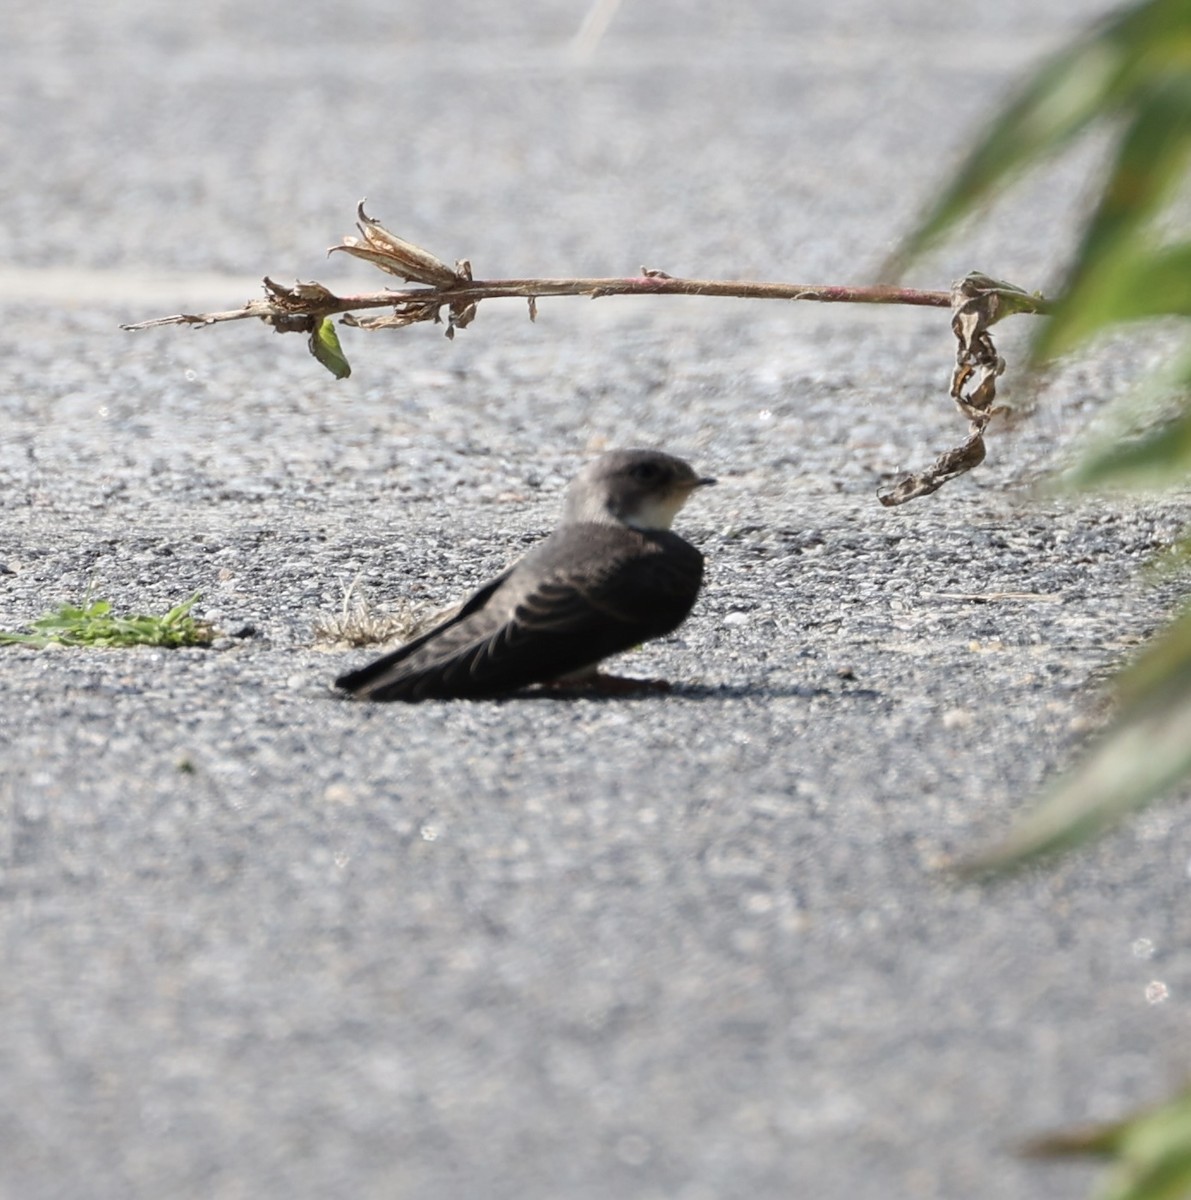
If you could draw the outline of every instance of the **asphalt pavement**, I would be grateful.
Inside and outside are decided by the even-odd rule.
[[[0,58],[0,307],[0,628],[89,597],[158,613],[192,594],[221,637],[209,650],[0,649],[0,1196],[14,1200],[284,1197],[701,1200],[1084,1197],[1094,1172],[1021,1160],[1025,1138],[1157,1101],[1191,1074],[1187,1020],[1191,981],[1191,812],[1176,802],[1154,808],[1082,853],[999,886],[953,885],[939,865],[1004,830],[1104,720],[1107,678],[1178,603],[1180,583],[1141,570],[1191,517],[1189,498],[1056,497],[1039,484],[1168,346],[1161,333],[1120,337],[1052,372],[1029,420],[994,430],[981,468],[903,509],[882,509],[875,489],[960,440],[966,427],[946,396],[954,348],[944,312],[689,298],[566,300],[488,303],[452,342],[434,327],[342,335],[354,374],[337,383],[290,337],[253,325],[120,333],[121,321],[240,305],[267,275],[370,290],[386,280],[322,251],[350,231],[360,197],[387,227],[484,277],[669,274],[811,283],[867,283],[991,108],[1098,5],[876,3],[603,4],[87,5],[71,1],[8,13]],[[553,526],[567,479],[604,448],[659,445],[721,479],[683,511],[676,528],[708,556],[708,585],[687,624],[616,665],[673,682],[669,695],[371,706],[338,700],[329,681],[373,651],[332,644],[323,630],[359,601],[376,617],[433,611],[501,569]],[[938,289],[973,267],[1033,290],[1054,287],[1100,148],[1093,140],[1019,187],[913,270],[910,282]],[[1024,317],[1004,330],[1005,397],[1026,408]]]

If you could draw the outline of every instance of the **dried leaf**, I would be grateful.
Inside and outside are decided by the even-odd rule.
[[[952,378],[951,395],[963,413],[983,427],[995,412],[996,381],[1005,369],[1005,362],[998,354],[988,329],[1007,315],[1028,311],[1037,313],[1042,304],[1041,298],[1003,281],[995,280],[979,272],[973,272],[952,285],[952,328],[957,340],[957,365]],[[975,386],[965,391],[974,375],[978,377]]]
[[[895,484],[887,488],[878,490],[878,499],[883,506],[892,507],[934,492],[949,481],[979,465],[985,457],[985,448],[982,432],[978,431],[973,433],[958,446],[943,453],[924,471],[904,476]]]
[[[454,271],[431,253],[392,234],[378,222],[367,216],[361,202],[358,208],[358,227],[363,237],[363,242],[353,236],[345,236],[340,245],[333,247],[328,252],[342,251],[370,262],[385,271],[408,281],[418,282],[441,288],[451,287],[470,280],[470,266],[466,264],[466,273]]]
[[[292,288],[265,277],[264,284],[269,310],[260,314],[262,319],[278,332],[296,332],[313,333],[322,317],[339,303],[338,298],[321,284],[297,282]]]
[[[449,320],[446,335],[452,339],[455,329],[463,329],[470,325],[476,316],[477,308],[476,302],[451,303],[449,310]]]
[[[950,388],[951,397],[969,421],[969,436],[959,445],[941,455],[925,470],[907,475],[888,488],[878,490],[878,500],[889,508],[937,491],[942,485],[979,465],[984,460],[986,451],[983,435],[989,421],[1000,410],[994,406],[997,380],[1006,367],[1003,359],[998,355],[989,330],[992,325],[1011,313],[1040,311],[1044,304],[1041,298],[1003,281],[995,280],[977,271],[952,284],[952,328],[957,340],[957,357]]]
[[[438,315],[441,304],[437,302],[425,303],[415,303],[411,302],[395,307],[391,314],[373,317],[358,317],[352,313],[345,313],[342,319],[343,324],[367,330],[375,330],[385,328],[401,328],[414,324],[424,322],[436,323],[440,320]]]
[[[278,302],[287,303],[307,311],[323,307],[332,307],[339,303],[339,298],[323,285],[315,281],[305,283],[297,280],[292,288],[280,285],[266,277],[265,284],[270,297]]]

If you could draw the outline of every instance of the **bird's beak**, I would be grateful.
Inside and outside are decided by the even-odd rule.
[[[717,479],[710,477],[700,477],[694,479],[677,482],[675,486],[684,494],[692,492],[696,489],[701,487],[713,485],[717,483]]]

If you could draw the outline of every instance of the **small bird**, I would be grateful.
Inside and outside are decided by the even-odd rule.
[[[336,680],[336,686],[359,698],[379,701],[493,697],[536,684],[608,683],[615,688],[650,686],[648,681],[615,680],[598,674],[597,665],[606,657],[675,630],[690,613],[703,581],[703,554],[670,530],[674,517],[695,489],[715,483],[679,459],[655,450],[621,450],[608,453],[586,465],[568,487],[562,519],[552,534],[513,566],[477,590],[451,618],[389,654]]]

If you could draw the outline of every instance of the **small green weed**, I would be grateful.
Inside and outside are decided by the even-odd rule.
[[[75,646],[119,647],[139,645],[170,647],[207,645],[214,637],[211,626],[192,617],[189,612],[200,597],[198,592],[175,606],[162,616],[139,615],[113,616],[110,601],[99,600],[83,606],[64,605],[55,613],[48,614],[28,624],[29,633],[19,633],[0,630],[0,645],[25,645],[43,648],[51,644]]]

